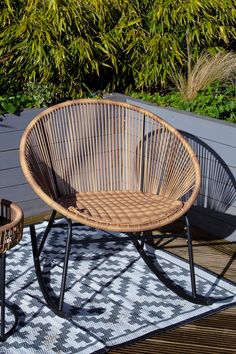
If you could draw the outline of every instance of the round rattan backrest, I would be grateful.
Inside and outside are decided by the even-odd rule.
[[[4,199],[0,199],[0,253],[3,253],[10,249],[19,243],[22,237],[23,229],[23,222],[24,218],[22,210],[18,205],[9,201]]]
[[[195,199],[198,193],[200,184],[200,171],[198,162],[194,153],[189,145],[178,131],[157,116],[143,109],[124,103],[105,100],[86,99],[71,101],[56,105],[39,114],[28,126],[21,140],[20,157],[23,170],[28,181],[36,192],[46,203],[59,210],[56,203],[60,198],[80,192],[126,190],[147,192],[172,198],[174,200],[185,200],[185,206],[183,211],[188,209]]]

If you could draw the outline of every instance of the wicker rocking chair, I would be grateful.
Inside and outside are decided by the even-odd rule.
[[[48,304],[59,316],[67,316],[63,311],[63,305],[69,256],[72,237],[72,221],[99,229],[125,232],[150,268],[159,276],[144,249],[144,243],[151,235],[142,231],[154,230],[169,224],[183,216],[187,224],[185,235],[188,241],[191,280],[192,288],[190,294],[176,288],[177,293],[190,301],[209,304],[212,300],[196,294],[196,290],[192,249],[191,231],[186,213],[197,197],[200,185],[200,168],[196,157],[191,148],[182,136],[171,126],[155,115],[142,109],[123,103],[100,100],[75,100],[54,106],[46,110],[33,119],[25,131],[21,141],[20,152],[21,165],[26,178],[33,189],[53,210],[41,244],[37,245],[35,229],[31,224],[32,246],[37,276],[41,289]],[[40,267],[40,254],[50,230],[57,212],[64,216],[68,225],[68,230],[60,297],[57,304],[50,298]]]

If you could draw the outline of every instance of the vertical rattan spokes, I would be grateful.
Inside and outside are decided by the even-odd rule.
[[[200,181],[199,167],[196,158],[189,145],[176,130],[158,117],[146,111],[127,104],[102,100],[77,100],[55,106],[45,111],[33,120],[24,134],[21,145],[21,159],[23,170],[28,180],[35,190],[48,204],[52,203],[45,195],[57,202],[63,198],[77,193],[107,191],[136,191],[158,195],[175,200],[185,199],[185,208],[188,208],[195,198],[198,192]]]

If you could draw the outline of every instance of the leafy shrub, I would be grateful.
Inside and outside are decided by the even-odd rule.
[[[22,86],[28,82],[43,83],[52,83],[63,96],[72,97],[99,90],[108,90],[153,89],[168,85],[170,72],[185,69],[189,50],[194,61],[202,49],[214,49],[230,45],[230,40],[236,36],[236,30],[234,26],[234,19],[236,15],[234,0],[219,1],[215,0],[178,0],[174,1],[164,0],[70,0],[0,0],[0,83],[6,84],[13,78]]]
[[[58,94],[60,98],[60,96],[57,89],[51,83],[45,84],[35,84],[34,82],[30,82],[26,84],[21,87],[15,83],[11,82],[9,86],[5,87],[5,94],[4,92],[4,88],[2,88],[0,98],[0,114],[11,113],[16,113],[25,108],[41,107],[45,107],[50,105],[59,101]]]
[[[213,85],[200,92],[199,93],[196,98],[191,101],[187,100],[184,100],[179,92],[175,91],[170,92],[165,94],[161,93],[150,94],[133,92],[131,97],[139,98],[155,103],[161,106],[167,107],[171,107],[182,110],[190,111],[198,114],[220,119],[236,123],[236,89],[235,85],[223,86],[218,82]]]
[[[0,96],[0,114],[11,113],[15,113],[19,111],[24,108],[30,108],[34,106],[31,98],[28,96],[21,94],[17,94],[13,96],[10,96],[6,95]]]
[[[56,102],[60,101],[61,92],[60,92],[58,88],[54,85],[50,83],[44,83],[46,84],[39,83],[37,84],[33,82],[29,82],[24,85],[23,90],[23,95],[25,95],[30,98],[31,101],[34,107],[46,107],[51,105]]]

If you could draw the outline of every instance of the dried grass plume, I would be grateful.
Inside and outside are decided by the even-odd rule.
[[[224,53],[225,52],[220,52],[213,56],[207,52],[203,52],[199,57],[196,62],[189,70],[187,75],[182,73],[175,73],[172,77],[172,79],[183,98],[187,100],[193,100],[197,95],[199,91],[204,89],[216,81],[224,81],[232,77],[236,72],[236,54],[232,52]]]

